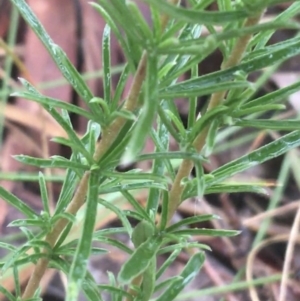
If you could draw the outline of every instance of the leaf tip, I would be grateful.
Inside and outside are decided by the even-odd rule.
[[[122,165],[129,165],[133,163],[134,161],[134,156],[132,152],[130,151],[126,151],[121,158],[120,163]]]

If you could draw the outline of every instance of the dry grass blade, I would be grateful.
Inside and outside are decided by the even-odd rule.
[[[285,234],[281,235],[278,235],[270,238],[263,241],[251,250],[247,258],[246,269],[246,278],[249,282],[253,280],[253,268],[255,264],[255,259],[259,251],[265,247],[271,244],[279,242],[287,242],[289,239],[289,234]],[[251,298],[252,301],[260,301],[255,288],[253,285],[249,285],[249,291]],[[300,236],[295,237],[295,243],[300,244]]]
[[[290,235],[287,246],[284,263],[281,282],[280,289],[279,301],[285,301],[286,299],[287,288],[288,280],[290,273],[292,261],[293,257],[294,247],[297,241],[299,242],[300,237],[299,233],[300,223],[300,206],[298,206],[298,208],[291,230]]]

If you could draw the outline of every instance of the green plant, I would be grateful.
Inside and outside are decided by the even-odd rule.
[[[278,64],[300,53],[300,37],[296,37],[271,46],[266,45],[274,31],[279,28],[299,28],[298,24],[289,20],[300,11],[300,4],[295,2],[271,22],[258,24],[268,6],[285,1],[240,1],[222,0],[216,1],[220,11],[206,11],[212,0],[189,0],[189,9],[176,6],[178,1],[144,0],[151,7],[152,27],[146,23],[135,3],[121,0],[101,0],[91,3],[107,22],[102,43],[104,76],[103,80],[104,98],[95,97],[63,52],[49,37],[24,0],[12,0],[26,21],[42,41],[64,76],[87,105],[87,109],[43,96],[27,81],[21,80],[26,90],[13,94],[40,103],[64,129],[69,138],[56,137],[52,140],[72,148],[72,156],[68,159],[58,156],[42,159],[21,155],[15,156],[16,160],[41,168],[62,168],[66,170],[60,195],[54,212],[50,213],[45,176],[40,172],[38,178],[44,210],[38,214],[12,194],[0,188],[0,196],[25,215],[25,219],[14,221],[11,225],[20,227],[26,233],[28,240],[22,247],[16,248],[7,243],[1,243],[1,247],[11,250],[11,254],[1,265],[3,274],[12,268],[14,274],[16,297],[0,285],[0,291],[10,300],[39,300],[39,282],[49,265],[68,275],[67,301],[76,300],[81,289],[89,300],[102,300],[101,292],[106,289],[115,300],[149,300],[157,290],[163,290],[157,300],[162,301],[173,300],[196,275],[204,262],[204,250],[209,250],[209,246],[192,241],[194,235],[223,236],[237,235],[239,231],[187,227],[192,224],[215,219],[215,215],[193,216],[171,225],[171,220],[179,205],[188,198],[211,193],[222,193],[246,191],[264,193],[263,185],[228,181],[232,176],[280,155],[300,145],[299,120],[262,119],[263,113],[285,109],[283,103],[289,95],[300,89],[298,83],[257,98],[254,94],[260,86],[247,80],[249,73]],[[249,127],[288,132],[276,140],[218,168],[209,174],[204,174],[202,163],[208,160],[214,149],[216,139],[227,129],[237,128]],[[115,245],[129,254],[116,279],[111,275],[109,284],[97,284],[87,270],[87,261],[93,252],[106,252],[91,246],[93,241],[101,241]],[[111,93],[110,38],[111,30],[117,38],[123,50],[127,60],[114,94]],[[183,249],[198,249],[180,274],[161,283],[159,278]],[[124,227],[93,231],[99,204],[114,212]],[[223,61],[220,71],[200,76],[197,65],[216,49],[222,51]],[[17,269],[30,262],[35,263],[35,269],[21,298]],[[121,163],[136,162],[145,160],[152,160],[152,172],[135,170],[127,172],[116,172],[116,166]],[[84,116],[88,121],[87,132],[80,139],[73,129],[69,116],[69,112]],[[189,108],[187,129],[183,124],[173,100],[181,97],[185,97]],[[109,200],[109,194],[118,192],[134,209],[124,212]],[[116,232],[124,232],[130,236],[134,245],[133,250],[107,237]],[[80,236],[69,241],[70,232],[76,223],[76,215],[83,206],[83,217]],[[210,95],[207,108],[200,117],[196,115],[197,96]],[[148,194],[146,207],[141,206],[131,191],[147,188]],[[155,143],[155,153],[140,154],[148,137]],[[157,255],[172,252],[165,264],[159,270],[156,265]],[[135,74],[129,93],[122,99],[123,90],[130,74]],[[169,152],[170,136],[177,142],[179,151]],[[177,78],[190,71],[190,79],[179,82]],[[201,37],[201,31],[205,26],[211,34]],[[128,218],[135,219],[139,223],[133,229]],[[193,179],[189,177],[193,167],[196,175]],[[220,33],[215,30],[214,25],[221,25]],[[32,226],[39,231],[32,232]]]

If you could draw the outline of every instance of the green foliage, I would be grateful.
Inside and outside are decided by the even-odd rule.
[[[103,98],[95,97],[85,82],[59,46],[54,43],[24,0],[11,0],[48,51],[64,77],[85,102],[86,109],[41,94],[25,80],[20,79],[25,89],[12,94],[41,104],[66,132],[67,137],[54,137],[53,141],[72,148],[72,156],[68,159],[57,155],[46,159],[20,155],[14,156],[17,161],[40,168],[60,168],[65,170],[64,177],[51,178],[41,172],[37,175],[14,175],[15,179],[31,180],[39,183],[43,211],[39,214],[14,195],[0,187],[0,197],[23,214],[26,218],[13,221],[9,226],[20,227],[28,241],[17,248],[8,243],[0,242],[0,247],[9,251],[8,257],[0,263],[2,275],[12,270],[15,283],[15,296],[0,285],[0,291],[9,301],[21,300],[19,272],[27,263],[35,263],[37,275],[39,269],[52,267],[61,271],[68,277],[67,301],[75,301],[82,290],[90,301],[102,300],[102,292],[108,292],[114,300],[150,300],[155,292],[159,292],[158,301],[173,301],[197,274],[205,261],[205,252],[210,250],[209,246],[193,241],[196,235],[224,237],[238,235],[239,231],[223,229],[209,229],[190,226],[218,218],[214,215],[187,217],[174,224],[171,219],[179,204],[189,198],[212,193],[250,192],[265,193],[264,185],[229,181],[232,176],[285,153],[300,145],[299,120],[279,120],[275,117],[266,119],[263,114],[283,110],[285,99],[300,88],[297,83],[259,97],[254,96],[258,86],[247,78],[249,74],[277,65],[300,53],[300,36],[266,47],[273,32],[280,28],[300,29],[297,23],[290,21],[300,10],[299,2],[295,2],[271,22],[257,24],[267,6],[284,1],[218,1],[219,11],[208,11],[207,7],[214,1],[189,1],[188,9],[175,4],[179,1],[143,0],[150,6],[152,25],[148,25],[135,2],[119,0],[99,0],[91,4],[107,23],[102,38]],[[219,167],[208,174],[204,174],[202,165],[217,148],[219,139],[228,129],[234,131],[238,128],[256,128],[268,131],[281,131],[281,137],[266,145]],[[94,254],[105,254],[108,250],[92,246],[94,242],[100,242],[117,248],[129,256],[116,277],[109,272],[109,283],[97,284],[87,269],[88,260]],[[111,58],[111,34],[115,35],[127,61],[113,94]],[[198,65],[218,48],[223,56],[223,64],[218,71],[204,75],[198,74]],[[99,206],[113,212],[118,218],[123,227],[95,230]],[[168,277],[166,271],[184,249],[196,250],[179,275]],[[46,183],[49,179],[63,182],[54,212],[51,213]],[[151,171],[134,170],[123,172],[115,171],[118,164],[126,162],[137,162],[151,160]],[[78,136],[70,120],[69,113],[80,115],[88,120],[84,137]],[[39,283],[29,282],[22,300],[39,300]],[[174,100],[184,98],[189,109],[187,128],[183,123]],[[197,96],[212,96],[201,116],[196,116]],[[132,249],[113,237],[118,233],[126,233],[133,243]],[[141,154],[147,138],[151,139],[156,147],[153,153]],[[122,210],[112,200],[116,195],[131,206],[132,210]],[[130,93],[122,99],[123,92],[130,75],[134,75]],[[147,201],[144,208],[136,196],[141,190],[147,191]],[[159,254],[168,254],[163,266],[158,267],[156,260]],[[171,137],[178,144],[178,151],[169,151]],[[74,239],[72,228],[79,225],[80,232]],[[189,178],[192,166],[195,170],[196,178]],[[234,49],[245,38],[244,48]],[[178,80],[184,74],[190,74],[190,79]],[[207,37],[202,34],[205,27],[210,31]],[[183,175],[177,172],[179,167],[187,172]],[[132,219],[138,224],[132,228]],[[220,26],[218,33],[213,25]]]

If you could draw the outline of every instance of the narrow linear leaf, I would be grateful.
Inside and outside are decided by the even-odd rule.
[[[299,129],[300,125],[300,120],[264,120],[266,119],[249,120],[242,119],[240,120],[235,121],[235,125],[245,127],[252,127],[261,129],[274,130],[285,130],[287,131]]]
[[[126,172],[120,173],[122,172],[114,172],[106,171],[101,174],[107,177],[116,178],[117,178],[121,180],[142,180],[140,179],[146,180],[150,180],[160,182],[168,182],[168,180],[165,176],[153,174],[154,173],[136,172],[131,172],[133,171]]]
[[[160,237],[152,236],[138,247],[127,261],[123,265],[118,276],[119,281],[122,283],[128,283],[135,277],[139,275],[145,271],[149,265],[152,259],[156,254],[161,244],[162,240]]]
[[[149,301],[153,293],[155,288],[156,274],[156,257],[154,257],[150,260],[150,264],[149,265],[143,274],[142,290],[141,295],[141,301]]]
[[[21,298],[21,289],[19,275],[19,271],[17,266],[13,266],[13,275],[15,286],[15,294],[17,298]]]
[[[153,122],[156,112],[157,114],[158,98],[158,80],[157,76],[158,72],[158,59],[156,55],[150,54],[147,57],[147,68],[145,84],[145,88],[144,103],[141,109],[141,112],[136,124],[135,128],[133,130],[132,137],[130,141],[126,151],[121,160],[122,163],[128,163],[134,160],[139,154],[142,150],[144,146]]]
[[[203,128],[209,124],[212,120],[217,119],[227,112],[228,111],[228,107],[220,105],[215,108],[214,108],[206,113],[197,120],[191,130],[191,132],[189,135],[190,140],[193,141],[202,130]]]
[[[160,278],[160,277],[167,269],[176,259],[180,253],[181,251],[181,249],[177,248],[177,249],[173,251],[169,257],[164,262],[159,269],[156,274],[156,280]]]
[[[12,96],[26,99],[31,100],[46,106],[63,109],[81,116],[85,117],[86,119],[91,120],[98,121],[94,115],[78,106],[56,99],[48,97],[42,95],[38,95],[26,92],[17,92],[12,94]]]
[[[109,202],[101,198],[98,198],[98,203],[115,213],[122,223],[124,228],[126,229],[129,236],[131,236],[132,230],[131,224],[130,224],[124,211],[116,207],[116,206]]]
[[[158,252],[158,255],[160,255],[172,252],[178,249],[180,250],[184,249],[195,248],[204,250],[211,251],[211,248],[208,246],[207,245],[195,242],[182,242],[184,243],[174,244],[173,245],[161,248]]]
[[[10,251],[15,251],[16,249],[16,247],[10,244],[4,242],[0,242],[0,248],[9,250]]]
[[[250,184],[236,183],[223,183],[215,185],[214,185],[208,188],[205,192],[205,194],[222,193],[240,193],[244,192],[255,193],[259,194],[268,195],[266,188],[263,188],[268,186],[268,183],[261,183],[261,187],[255,183]]]
[[[290,48],[288,47],[293,47],[294,43],[297,43],[299,40],[299,36],[296,35],[296,36],[287,40],[281,41],[275,44],[271,44],[270,46],[266,46],[261,49],[255,50],[247,53],[244,58],[244,61],[247,62],[257,57],[266,56],[273,53],[273,51],[280,51]],[[270,59],[273,59],[272,55],[271,57],[270,55]]]
[[[94,300],[101,301],[103,300],[97,285],[91,276],[88,280],[84,280],[82,284],[82,289],[86,298],[90,301],[96,301]]]
[[[292,20],[294,16],[298,14],[300,5],[299,2],[295,2],[290,5],[287,9],[278,14],[276,14],[276,17],[271,21],[274,23]],[[270,30],[270,31],[258,33],[252,41],[253,45],[255,45],[255,49],[260,49],[264,47],[268,42],[270,38],[274,33],[274,30]]]
[[[220,24],[230,22],[233,20],[238,20],[243,19],[249,16],[249,13],[241,10],[225,12],[217,12],[196,10],[190,9],[182,8],[172,5],[167,2],[159,0],[144,0],[144,1],[153,5],[157,7],[160,11],[165,13],[179,20],[184,21],[189,23],[202,24]]]
[[[59,256],[63,255],[64,256],[74,256],[76,253],[76,249],[74,246],[73,248],[69,247],[70,248],[59,248],[59,249],[55,251],[55,254]],[[100,255],[107,254],[108,252],[107,250],[102,248],[98,248],[92,247],[91,250],[91,255]]]
[[[79,169],[84,171],[89,169],[89,165],[83,165],[83,164],[68,160],[67,159],[63,157],[53,156],[52,159],[44,159],[36,158],[24,155],[17,155],[13,157],[18,161],[29,165],[45,168],[62,168]]]
[[[188,229],[176,230],[171,233],[177,236],[184,235],[189,235],[191,236],[196,235],[211,236],[216,237],[220,237],[235,236],[241,233],[239,232],[241,231],[229,230],[222,230],[224,229],[218,230],[214,229],[196,228],[191,228],[193,229]]]
[[[117,287],[117,282],[115,276],[112,272],[108,271],[107,273],[108,277],[109,285],[115,288]],[[119,293],[112,292],[110,293],[111,295],[111,301],[118,301],[118,298],[122,299],[122,298]]]
[[[127,2],[127,6],[129,10],[131,13],[131,18],[135,20],[135,27],[138,32],[143,39],[143,42],[147,41],[151,42],[149,44],[151,45],[153,38],[152,30],[150,29],[149,25],[145,19],[144,15],[142,14],[140,9],[135,2]]]
[[[96,122],[89,121],[88,123],[88,127],[87,131],[88,135],[88,140],[87,147],[88,151],[92,154],[96,153],[95,152],[97,141],[101,133],[101,128],[99,124],[95,123]]]
[[[214,147],[217,134],[221,121],[220,119],[214,119],[210,125],[209,128],[206,140],[205,150],[204,153],[206,157],[208,157],[212,154]],[[205,173],[202,173],[201,178],[203,181],[204,174]],[[204,184],[203,185],[204,187]]]
[[[171,123],[172,122],[175,127],[176,125],[176,132],[177,132],[182,136],[180,137],[184,137],[186,136],[186,132],[185,128],[181,119],[180,119],[174,114],[169,110],[165,110],[165,114],[167,115],[167,119],[169,119]]]
[[[201,162],[202,161],[207,161],[207,159],[202,156],[198,153],[194,152],[186,152],[177,151],[173,152],[160,152],[145,154],[139,156],[135,159],[135,163],[136,162],[147,160],[166,159],[188,159]]]
[[[106,10],[114,21],[115,24],[119,24],[124,31],[126,32],[127,38],[142,43],[145,41],[143,36],[141,36],[141,32],[137,26],[136,27],[136,23],[129,24],[127,20],[132,20],[133,15],[128,6],[126,2],[122,1],[110,1],[110,3],[106,1],[102,0],[98,0],[101,4]]]
[[[132,210],[124,210],[124,214],[125,213],[127,217],[132,218],[134,220],[142,220],[144,219],[143,215],[142,215],[139,213]],[[149,220],[149,217],[146,219]]]
[[[165,230],[166,227],[168,222],[168,216],[169,200],[169,196],[168,191],[162,191],[161,196],[162,194],[161,212],[160,229],[161,231]]]
[[[287,0],[267,0],[262,3],[259,1],[253,1],[255,2],[249,1],[248,4],[245,0],[245,2],[247,9],[252,9],[256,8],[258,9],[262,9],[268,6],[275,5],[281,3],[290,2]]]
[[[114,95],[112,99],[111,106],[111,112],[116,111],[123,93],[129,76],[129,64],[126,64],[126,65],[123,70],[118,81],[117,86],[116,86]]]
[[[273,29],[286,28],[298,29],[299,25],[294,22],[283,21],[275,23],[273,19],[272,21],[259,24],[252,26],[248,26],[246,27],[229,29],[225,31],[212,33],[209,37],[210,41],[215,41],[216,45],[220,47],[220,43],[224,41],[250,34],[255,34],[253,33],[261,32]],[[174,46],[175,50],[177,48],[193,46],[197,45],[198,47],[207,43],[208,37],[207,36],[203,37],[195,38],[193,39],[179,40],[174,41]]]
[[[1,268],[1,273],[4,274],[12,265],[16,265],[16,261],[25,254],[25,251],[26,253],[29,248],[30,250],[30,246],[26,245],[24,245],[18,249],[13,253],[11,255],[4,263],[3,261],[3,265]]]
[[[25,264],[32,263],[36,263],[41,258],[48,258],[48,255],[45,253],[37,253],[39,254],[35,254],[29,255],[27,253],[26,257],[25,257],[21,259],[15,259],[13,263],[13,265],[18,266],[27,265]],[[0,267],[1,269],[5,266],[6,262],[0,262]]]
[[[222,183],[211,186],[207,188],[206,188],[204,193],[205,195],[209,194],[226,193],[241,193],[245,192],[261,194],[266,195],[268,194],[267,190],[263,187],[268,187],[268,183],[261,183],[259,186],[259,183],[247,183],[232,182],[228,183]],[[197,194],[197,189],[195,185],[196,184],[189,184],[191,188],[185,189],[183,194],[182,197],[182,201],[192,197],[195,197]]]
[[[103,32],[102,45],[102,61],[104,74],[103,78],[104,94],[104,98],[107,103],[110,103],[111,93],[111,74],[110,69],[111,65],[110,52],[110,26],[106,25]]]
[[[58,248],[64,243],[70,232],[72,228],[73,224],[74,223],[69,222],[66,226],[62,232],[62,233],[56,243],[53,249],[54,251]]]
[[[33,240],[35,237],[32,231],[31,232],[28,228],[24,227],[20,227],[20,229],[23,233],[27,239],[29,242],[29,240]],[[43,235],[39,236],[41,237],[45,236]]]
[[[40,192],[43,205],[43,209],[50,217],[50,212],[49,201],[48,196],[46,183],[44,175],[40,172],[39,173],[39,180]]]
[[[30,218],[39,218],[39,215],[32,209],[20,199],[15,196],[9,192],[4,189],[4,188],[0,186],[0,197],[9,204],[15,208],[26,216]]]
[[[123,251],[128,254],[132,254],[133,253],[131,249],[121,242],[115,239],[110,238],[102,235],[101,233],[99,234],[96,232],[93,237],[96,240],[101,242],[115,247],[122,251]]]
[[[246,170],[252,167],[274,158],[279,156],[283,154],[296,147],[300,146],[300,131],[294,131],[272,142],[252,152],[241,157],[222,166],[211,173],[213,178],[207,180],[206,184],[208,188],[214,184],[219,183],[236,174]]]
[[[68,287],[66,301],[73,301],[77,300],[79,292],[86,274],[87,270],[87,261],[90,255],[95,222],[96,221],[97,209],[98,201],[97,203],[98,195],[98,182],[99,176],[94,172],[90,172],[88,188],[86,209],[85,213],[84,222],[81,235],[74,259],[73,260],[69,274],[70,281]]]
[[[170,134],[173,135],[171,131],[170,133],[168,127],[162,119],[158,121],[158,129],[157,133],[153,128],[150,133],[151,138],[155,145],[155,152],[157,153],[161,152],[165,152],[169,150],[170,136],[171,138]],[[165,170],[166,168],[167,172],[172,180],[176,179],[175,178],[175,172],[170,160],[168,159],[163,159],[161,160],[154,160],[153,171],[157,168],[160,174],[165,174]],[[155,211],[158,210],[152,207],[153,204],[154,199],[150,200],[152,198],[151,194],[151,190],[148,200],[149,198],[149,204],[147,200],[147,207],[151,207],[155,210]],[[158,106],[163,110],[168,107],[164,105],[168,102],[164,100],[162,106]],[[157,196],[158,191],[155,198],[156,208],[158,205],[159,200],[159,196]]]
[[[86,102],[88,105],[88,102],[93,96],[88,87],[83,80],[81,76],[74,67],[68,59],[63,51],[52,40],[30,8],[27,3],[23,0],[11,0],[16,6],[19,10],[21,14],[26,21],[32,29],[42,42],[48,51],[63,75],[67,80],[73,87],[77,92]]]
[[[205,184],[204,171],[202,164],[198,162],[195,162],[194,165],[195,165],[196,175],[196,181],[197,193],[197,197],[200,198],[203,196],[205,188]]]
[[[0,173],[0,180],[16,181],[37,182],[39,178],[38,173],[30,173],[32,172],[27,173],[25,172],[21,174],[20,173],[10,172],[6,172],[4,173]],[[52,174],[54,175],[46,175],[44,176],[46,181],[53,182],[63,182],[64,178],[64,175],[58,175]]]
[[[122,194],[132,206],[136,211],[137,212],[145,218],[143,219],[148,219],[149,217],[148,215],[141,204],[127,191],[123,190],[121,192]]]
[[[78,184],[78,177],[75,171],[71,169],[68,169],[64,179],[63,186],[62,186],[58,201],[56,206],[54,215],[61,213],[66,207],[72,199],[75,188]],[[71,155],[70,162],[74,163],[75,159],[75,155]]]
[[[180,275],[180,279],[179,280],[172,283],[171,284],[161,296],[157,298],[157,301],[167,301],[174,300],[175,298],[184,288],[186,286],[196,277],[199,271],[203,265],[205,258],[203,251],[198,253],[194,254],[190,259],[184,268]]]
[[[167,85],[173,84],[177,81],[177,77],[175,75],[173,78],[172,74],[176,73],[181,69],[187,64],[191,57],[191,55],[181,55],[177,53],[173,55],[169,55],[165,61],[164,65],[171,64],[169,63],[173,64],[173,66],[168,73],[168,74],[169,75],[164,78],[168,84]],[[179,38],[180,41],[189,40],[192,38],[197,38],[201,35],[202,26],[198,24],[191,26],[190,24],[186,24]],[[181,25],[179,28],[175,28],[175,32],[170,31],[172,32],[171,37],[177,32],[181,29]],[[210,49],[209,53],[215,50],[211,46]],[[217,43],[213,42],[215,44],[215,48],[217,47]],[[192,68],[192,67],[189,68],[185,70],[188,70]],[[168,51],[170,48],[172,47],[168,47]],[[179,71],[180,74],[184,74]],[[173,26],[176,27],[176,25]],[[208,43],[211,44],[213,43]]]
[[[39,218],[40,219],[17,219],[8,224],[8,227],[26,227],[31,226],[43,228],[48,226],[43,219]]]
[[[83,279],[82,285],[81,287],[84,293],[86,298],[90,301],[102,301],[102,298],[95,282],[95,281],[89,272],[87,270],[87,273],[84,280]],[[63,272],[64,274],[68,274],[70,270],[70,263],[60,257],[53,255],[50,262],[50,267],[52,267]]]
[[[76,149],[76,145],[74,148],[74,143],[70,140],[66,138],[62,137],[57,137],[59,136],[55,137],[54,137],[49,140],[52,142],[53,142],[66,146],[70,147],[72,149]]]
[[[100,235],[111,235],[115,234],[126,233],[126,229],[123,227],[119,227],[113,228],[115,227],[112,227],[108,228],[95,231],[94,235],[95,233],[96,235],[96,233]]]
[[[48,250],[48,251],[50,255],[52,253],[52,249],[51,245],[47,242],[43,240],[40,240],[34,239],[32,240],[27,243],[26,244],[31,247],[36,248],[44,249],[44,248]]]
[[[64,274],[68,274],[70,270],[70,262],[67,261],[61,257],[57,256],[54,253],[50,260],[49,266],[58,269],[58,270],[63,272]]]
[[[98,11],[105,21],[110,27],[118,41],[121,46],[122,50],[123,50],[125,55],[128,62],[128,66],[132,69],[130,70],[135,70],[134,65],[135,67],[135,64],[132,58],[131,51],[131,50],[128,44],[119,29],[116,23],[113,19],[108,12],[106,5],[109,3],[106,1],[101,1],[99,0],[100,4],[93,2],[90,3],[92,7],[93,7]],[[115,97],[113,103],[116,104]],[[129,71],[129,68],[126,70]],[[118,100],[119,102],[119,97]]]
[[[177,275],[179,276],[175,276],[168,278],[167,279],[162,281],[157,284],[154,291],[156,292],[160,291],[165,288],[165,287],[170,286],[174,283],[178,283],[182,282],[182,280],[181,276]]]
[[[46,109],[52,116],[62,127],[66,132],[69,138],[72,143],[73,148],[82,154],[88,161],[91,165],[93,163],[93,159],[91,154],[86,150],[82,141],[78,136],[77,134],[69,124],[55,109],[51,108],[46,108]]]
[[[168,98],[189,97],[193,97],[198,96],[209,95],[215,92],[219,91],[223,91],[231,89],[242,88],[248,88],[250,85],[250,83],[246,81],[229,81],[219,82],[217,86],[214,82],[208,83],[205,85],[197,85],[196,81],[199,79],[194,80],[186,81],[175,85],[165,88],[159,92],[160,98]]]
[[[209,214],[207,215],[202,215],[190,217],[184,219],[180,221],[165,229],[165,231],[170,233],[179,228],[183,226],[190,225],[190,224],[199,223],[204,221],[208,221],[213,219],[217,219],[220,218],[216,215]]]
[[[0,291],[3,295],[4,296],[10,301],[16,301],[16,299],[7,289],[0,285]]]
[[[110,151],[104,154],[100,161],[99,160],[98,165],[103,169],[112,169],[119,165],[120,164],[120,160],[130,140],[132,131],[131,129],[133,122],[132,120],[127,120],[125,124],[111,146]]]
[[[51,218],[51,222],[52,224],[56,222],[58,220],[62,218],[67,220],[72,223],[75,223],[76,221],[76,220],[75,216],[69,213],[65,212],[61,212],[57,214],[56,214]]]
[[[113,187],[107,187],[109,188],[101,187],[99,189],[99,194],[103,194],[122,191],[136,190],[145,188],[149,189],[150,188],[154,188],[158,189],[167,190],[167,189],[166,185],[159,183],[158,183],[151,181],[146,181],[141,183],[123,184],[117,185]]]
[[[265,54],[255,56],[254,58],[250,59],[245,62],[243,62],[237,66],[228,69],[210,73],[210,74],[198,77],[198,78],[185,81],[179,83],[169,87],[161,87],[160,95],[168,94],[173,95],[174,91],[187,90],[198,89],[196,90],[206,89],[206,87],[211,87],[214,85],[218,86],[222,83],[230,81],[235,79],[236,72],[243,72],[247,74],[275,64],[281,62],[298,54],[300,54],[300,38],[298,37],[289,40],[282,43],[275,44],[272,48],[268,49]],[[260,103],[256,105],[262,105]]]
[[[119,288],[115,286],[104,284],[97,285],[101,291],[107,291],[114,294],[118,294],[130,300],[132,297],[132,295],[122,289]]]
[[[267,105],[265,104],[262,106],[257,106],[251,107],[247,109],[243,109],[235,110],[232,114],[231,116],[237,118],[241,116],[250,116],[248,115],[253,114],[257,113],[261,114],[264,112],[266,112],[274,110],[283,110],[287,107],[285,105],[279,104],[271,104]]]

